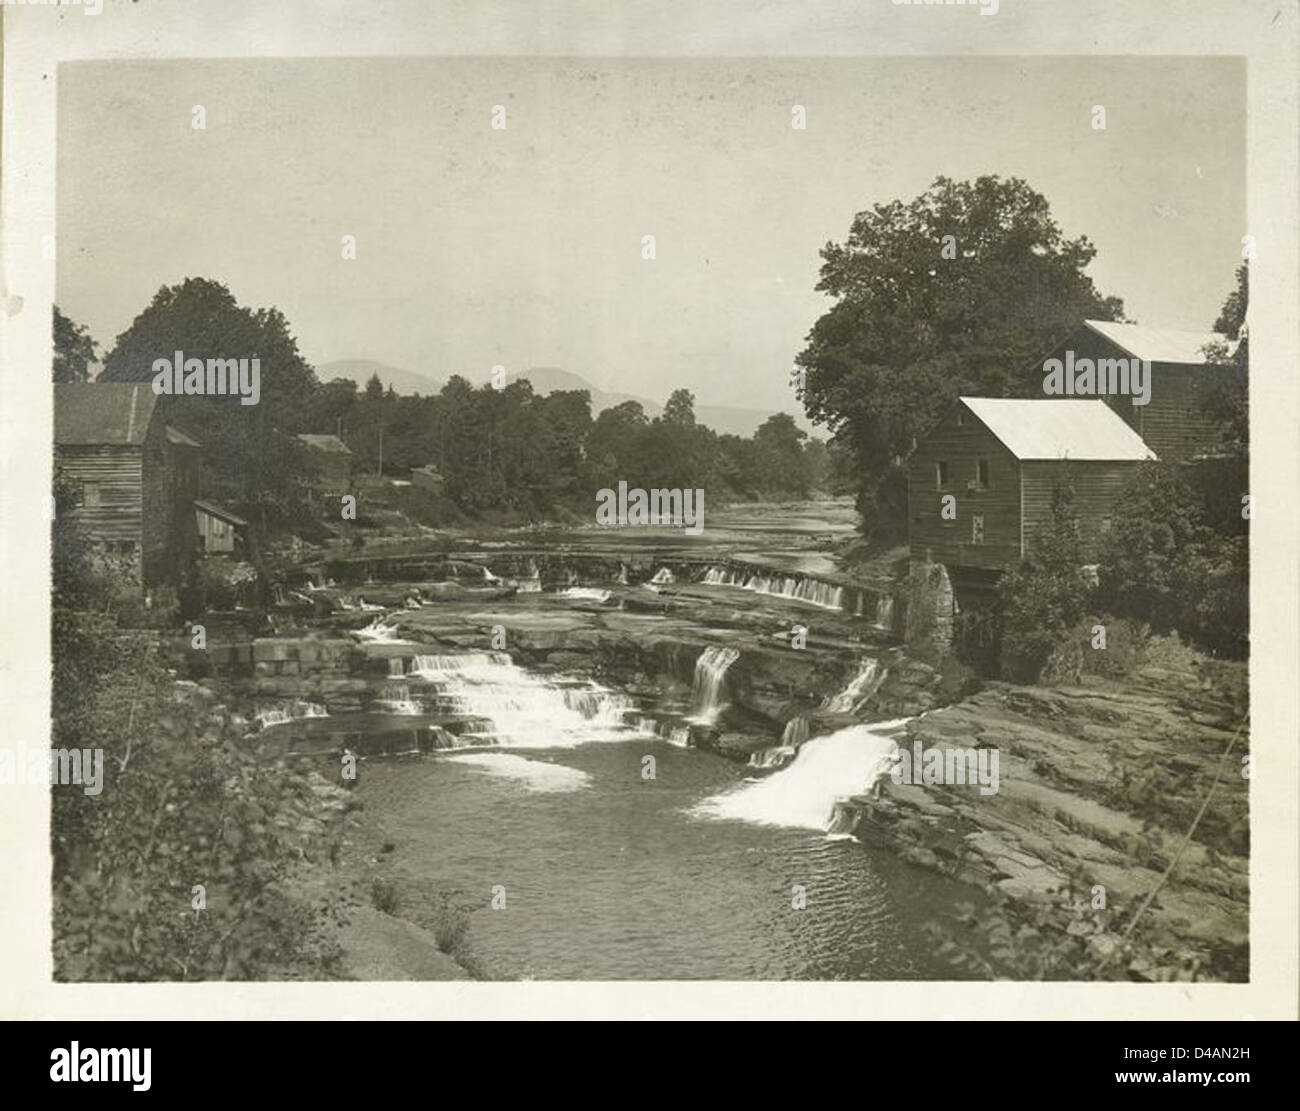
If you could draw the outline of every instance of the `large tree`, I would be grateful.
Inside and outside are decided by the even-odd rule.
[[[297,343],[282,312],[274,308],[253,309],[240,305],[224,285],[207,279],[190,278],[178,285],[162,288],[122,334],[105,360],[101,381],[153,381],[153,361],[182,352],[185,359],[259,359],[260,397],[257,404],[245,406],[237,395],[168,397],[167,418],[198,438],[204,449],[204,472],[217,495],[251,516],[254,527],[254,556],[271,532],[292,522],[303,510],[302,485],[312,466],[293,433],[309,431],[318,385],[314,371],[298,351]]]
[[[98,347],[87,329],[65,316],[56,305],[53,309],[53,382],[58,383],[83,383],[89,379],[90,366],[98,360]]]
[[[1086,236],[1067,240],[1051,216],[1047,200],[1021,180],[986,176],[969,183],[939,177],[927,192],[906,203],[897,200],[856,214],[844,243],[824,246],[818,288],[836,302],[814,325],[797,363],[807,371],[800,395],[811,418],[828,425],[836,443],[852,452],[857,468],[864,531],[887,540],[905,532],[906,481],[901,466],[914,444],[957,395],[1041,396],[1041,376],[1031,364],[1085,318],[1123,319],[1122,302],[1100,294],[1084,271],[1096,253]]]

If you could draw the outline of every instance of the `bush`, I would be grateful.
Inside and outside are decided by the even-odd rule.
[[[1050,519],[1036,533],[1034,542],[1020,565],[1005,572],[998,584],[998,600],[1000,643],[1000,664],[1003,677],[1019,682],[1036,682],[1056,650],[1071,640],[1073,631],[1080,623],[1090,603],[1091,589],[1081,569],[1073,495],[1068,476],[1054,488]]]

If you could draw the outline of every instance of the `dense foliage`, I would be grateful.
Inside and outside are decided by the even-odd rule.
[[[154,634],[138,629],[139,585],[124,577],[113,589],[114,568],[101,563],[56,506],[54,542],[52,749],[103,750],[103,784],[99,794],[87,794],[78,783],[52,785],[53,919],[55,976],[61,980],[84,981],[238,979],[326,976],[333,957],[319,910],[291,895],[284,886],[292,865],[306,854],[328,851],[322,814],[341,805],[334,790],[299,768],[257,756],[243,739],[244,727],[202,693],[176,686]]]

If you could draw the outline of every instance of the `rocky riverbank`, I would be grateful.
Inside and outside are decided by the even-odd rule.
[[[1143,667],[1130,681],[1096,680],[1074,687],[1026,688],[1001,683],[909,722],[905,744],[933,748],[995,748],[1000,756],[997,793],[981,794],[979,786],[885,782],[879,796],[856,796],[846,807],[847,824],[864,843],[890,848],[915,865],[982,887],[990,886],[1017,901],[1049,905],[1062,930],[1082,932],[1084,915],[1097,909],[1097,885],[1104,887],[1106,927],[1093,940],[1098,953],[1114,946],[1146,895],[1159,890],[1141,918],[1147,940],[1170,959],[1161,969],[1140,960],[1128,969],[1132,978],[1187,978],[1248,979],[1249,891],[1249,780],[1242,775],[1249,736],[1244,729],[1228,757],[1222,758],[1241,719],[1190,653],[1163,665]],[[1212,785],[1214,795],[1187,848],[1179,849]],[[1229,677],[1244,692],[1245,668]]]

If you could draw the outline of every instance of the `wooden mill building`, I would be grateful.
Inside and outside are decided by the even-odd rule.
[[[1099,540],[1108,527],[1115,503],[1141,463],[1157,457],[1137,433],[1101,400],[1050,399],[1034,400],[963,397],[953,404],[912,454],[908,477],[911,560],[944,563],[958,595],[991,591],[1001,571],[1031,550],[1038,527],[1049,521],[1054,487],[1069,471],[1084,563],[1095,562]]]
[[[57,511],[70,513],[103,553],[128,560],[145,584],[174,581],[183,564],[198,548],[197,522],[193,500],[199,487],[199,444],[181,431],[166,425],[150,383],[80,383],[55,385],[54,426],[55,467],[62,478],[74,484],[74,507]]]
[[[1146,405],[1133,405],[1131,396],[1113,395],[1104,399],[1163,461],[1180,462],[1194,458],[1215,440],[1215,426],[1202,409],[1207,391],[1237,374],[1230,360],[1237,343],[1220,334],[1178,330],[1088,319],[1042,359],[1065,360],[1067,351],[1077,360],[1135,359],[1150,362],[1150,398]],[[1204,352],[1208,345],[1227,352],[1223,361],[1211,361]]]

